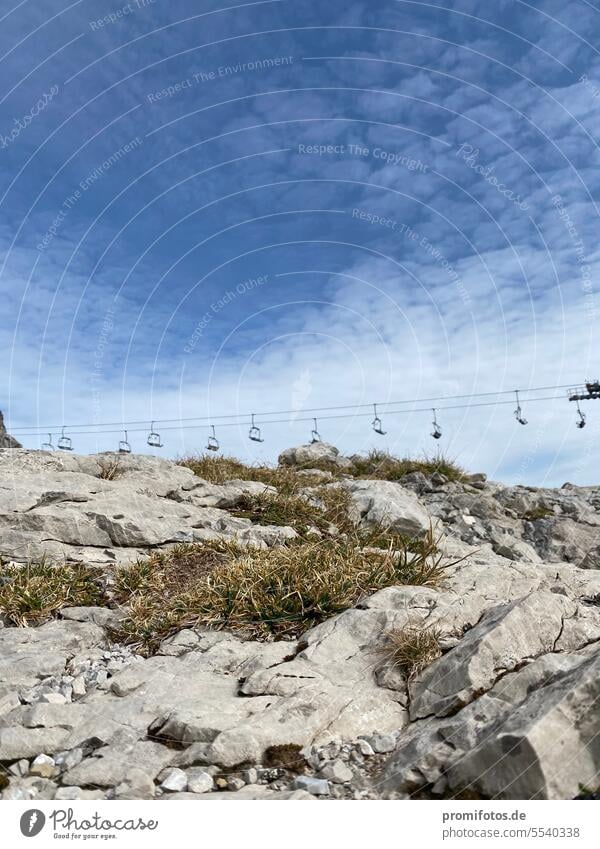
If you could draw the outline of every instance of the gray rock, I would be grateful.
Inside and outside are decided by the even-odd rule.
[[[442,717],[462,707],[482,692],[489,690],[499,676],[518,667],[525,658],[531,658],[550,651],[561,634],[565,618],[575,615],[576,607],[573,602],[563,596],[542,591],[531,593],[522,599],[490,611],[477,626],[468,632],[457,646],[426,669],[410,686],[411,695],[410,714],[414,720],[434,714]]]
[[[286,449],[279,456],[278,461],[280,465],[289,466],[296,466],[300,465],[310,467],[310,463],[330,463],[336,466],[345,467],[349,466],[350,462],[345,458],[341,457],[338,449],[334,446],[330,444],[322,442],[317,442]]]
[[[201,794],[209,792],[214,788],[214,781],[211,775],[200,768],[192,768],[187,770],[187,784],[188,790],[192,793]]]
[[[386,527],[397,533],[411,537],[422,537],[429,531],[432,521],[430,515],[414,493],[395,482],[375,480],[348,480],[341,484],[349,491],[351,498],[351,516],[363,526],[379,526]]]
[[[374,753],[388,753],[394,750],[396,743],[395,737],[391,735],[375,734],[365,739],[367,743],[371,748]]]
[[[599,787],[600,763],[600,716],[597,706],[600,695],[600,658],[596,655],[552,684],[534,692],[496,728],[489,731],[478,747],[468,752],[449,769],[448,777],[452,788],[469,785],[494,798],[519,799],[566,799],[576,797],[582,785],[594,790]]]
[[[320,770],[319,777],[326,779],[334,783],[339,784],[347,783],[351,781],[354,775],[351,769],[341,760],[336,760],[327,764]]]
[[[330,790],[328,781],[324,779],[316,778],[308,776],[299,776],[294,779],[293,785],[294,789],[303,790],[314,796],[329,795]]]
[[[56,777],[59,773],[59,769],[56,764],[54,758],[44,754],[39,754],[33,761],[29,770],[29,774],[33,776],[37,776],[48,779]]]
[[[186,790],[188,785],[188,779],[186,773],[182,770],[178,768],[168,768],[159,775],[160,786],[164,790],[172,792],[182,792]]]

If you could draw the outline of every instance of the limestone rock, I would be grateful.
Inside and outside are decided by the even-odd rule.
[[[431,517],[413,492],[394,482],[375,480],[350,480],[343,483],[344,487],[349,491],[352,503],[351,516],[363,526],[380,526],[387,527],[397,533],[411,537],[423,537],[431,527]]]
[[[322,442],[317,442],[295,447],[284,450],[279,456],[278,461],[280,465],[289,466],[305,466],[309,468],[312,463],[319,464],[325,462],[344,468],[350,466],[350,461],[340,455],[339,450],[334,446],[328,443]]]

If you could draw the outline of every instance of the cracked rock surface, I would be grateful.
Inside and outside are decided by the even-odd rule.
[[[295,641],[257,642],[222,631],[184,629],[163,642],[155,656],[144,657],[110,639],[117,612],[101,608],[64,608],[56,619],[35,628],[0,627],[0,785],[3,799],[299,799],[404,798],[411,795],[444,796],[465,790],[485,798],[563,799],[600,788],[600,490],[594,488],[537,489],[488,483],[482,474],[457,483],[415,472],[399,482],[345,479],[356,522],[382,523],[419,537],[433,522],[445,534],[439,545],[451,565],[440,587],[390,586],[360,600],[356,606],[310,629]],[[261,547],[284,543],[297,535],[293,528],[261,526],[229,514],[244,494],[264,492],[264,484],[239,480],[215,486],[168,461],[134,455],[122,458],[119,477],[111,481],[102,476],[113,455],[76,456],[11,449],[0,451],[0,555],[20,563],[43,555],[58,563],[66,559],[114,568],[177,542],[199,542],[215,536],[244,540]],[[437,631],[442,654],[416,675],[407,676],[380,653],[387,631],[405,628]],[[311,453],[290,449],[283,462],[309,464]]]

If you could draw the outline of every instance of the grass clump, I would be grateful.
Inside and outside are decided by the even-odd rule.
[[[404,548],[400,550],[365,548],[359,538],[346,536],[326,539],[313,543],[304,540],[291,547],[276,547],[264,550],[241,546],[231,541],[217,541],[198,546],[182,546],[170,552],[162,552],[119,572],[115,589],[115,601],[128,606],[117,637],[135,645],[140,650],[150,654],[162,640],[183,628],[199,626],[236,631],[248,638],[270,639],[293,638],[322,621],[355,605],[361,599],[384,587],[401,584],[438,585],[446,569],[431,537],[430,549],[416,554]]]
[[[104,455],[106,456],[97,456],[97,462],[100,468],[100,472],[99,477],[104,480],[112,481],[119,478],[123,474],[123,470],[120,458],[117,456]]]
[[[466,473],[456,462],[439,454],[434,457],[421,459],[399,458],[385,451],[373,450],[364,457],[355,455],[350,466],[341,468],[331,462],[320,460],[296,466],[281,466],[273,467],[265,465],[248,466],[231,457],[205,454],[181,459],[179,464],[193,470],[196,475],[212,483],[221,484],[228,480],[237,479],[258,481],[275,487],[289,495],[297,490],[299,486],[307,486],[307,481],[297,474],[308,469],[331,472],[333,479],[338,479],[343,474],[358,478],[398,481],[408,473],[419,471],[428,476],[436,472],[443,474],[451,481],[462,481]]]
[[[394,481],[399,481],[407,474],[414,472],[421,472],[427,476],[437,472],[442,474],[452,481],[459,481],[464,480],[465,472],[458,464],[440,454],[434,457],[421,460],[406,458],[398,458],[385,451],[373,450],[364,457],[353,456],[352,460],[352,467],[347,471],[357,478],[371,478]]]
[[[521,519],[525,521],[534,521],[554,516],[554,511],[550,508],[541,505],[537,505],[522,514]]]
[[[388,632],[382,651],[387,661],[404,673],[408,679],[414,678],[425,668],[442,655],[439,645],[440,631],[434,628],[427,628],[406,627]]]
[[[1,567],[3,582],[0,586],[0,613],[4,614],[16,626],[26,626],[40,624],[53,616],[63,607],[76,606],[94,606],[104,604],[106,600],[98,580],[98,572],[80,564],[56,566],[40,563],[21,566],[14,565]]]

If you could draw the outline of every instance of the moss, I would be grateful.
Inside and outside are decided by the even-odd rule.
[[[301,753],[301,747],[295,743],[269,746],[265,751],[263,758],[263,766],[270,768],[281,768],[296,772],[301,772],[304,768],[306,764],[305,758]]]

